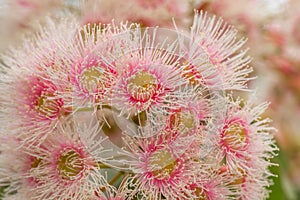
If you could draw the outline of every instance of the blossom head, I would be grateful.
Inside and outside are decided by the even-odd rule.
[[[20,142],[19,149],[29,156],[21,173],[17,176],[12,188],[19,196],[23,194],[29,195],[33,199],[98,199],[102,200],[147,199],[159,200],[164,199],[225,199],[238,198],[247,199],[249,192],[258,191],[262,194],[260,198],[266,198],[270,161],[277,149],[270,133],[269,120],[259,118],[268,104],[255,105],[250,101],[245,103],[226,94],[233,90],[247,90],[246,82],[251,79],[247,77],[252,69],[247,66],[250,61],[245,52],[235,52],[244,44],[244,40],[235,41],[236,31],[214,17],[210,18],[204,13],[196,13],[195,20],[189,37],[177,31],[155,28],[141,28],[137,25],[121,24],[119,28],[114,24],[105,26],[93,24],[81,27],[77,24],[71,25],[70,34],[66,34],[66,38],[58,36],[51,40],[46,37],[36,37],[34,45],[40,50],[46,45],[48,51],[33,56],[34,59],[24,63],[14,57],[5,58],[5,64],[18,64],[11,67],[1,66],[9,71],[0,76],[7,78],[1,82],[3,95],[10,87],[14,89],[5,100],[3,105],[7,107],[0,119],[10,124],[3,126],[5,130]],[[5,182],[11,178],[11,173],[3,177],[0,182]],[[46,34],[50,36],[58,31],[63,31],[61,27]],[[10,117],[5,121],[5,113]],[[31,184],[18,184],[27,181]],[[21,104],[15,107],[15,102]]]
[[[133,30],[134,35],[128,33],[128,36],[121,39],[122,46],[115,47],[124,49],[116,52],[125,52],[122,54],[112,54],[113,58],[108,64],[115,66],[120,72],[120,78],[117,82],[113,92],[112,102],[121,113],[127,115],[136,115],[143,111],[150,112],[157,109],[159,107],[171,106],[171,98],[177,94],[175,92],[180,86],[185,84],[185,80],[180,78],[180,68],[177,67],[179,60],[172,52],[175,45],[168,47],[171,49],[162,50],[163,46],[159,43],[156,45],[145,41],[149,40],[153,42],[157,39],[155,37],[157,30],[143,30],[139,28]]]
[[[106,101],[109,97],[109,92],[116,78],[116,71],[113,69],[101,63],[101,59],[91,55],[89,55],[85,60],[72,68],[70,79],[71,83],[74,87],[74,91],[78,93],[77,95],[83,99],[88,99],[95,104],[99,103],[101,101]]]
[[[20,102],[20,104],[27,105],[23,107],[28,107],[27,111],[22,112],[27,113],[30,115],[36,115],[35,119],[39,117],[42,119],[53,119],[58,118],[61,113],[63,109],[64,104],[62,98],[56,98],[57,93],[57,89],[53,83],[44,79],[42,76],[33,76],[28,78],[28,80],[20,83],[19,91],[21,96],[23,96],[23,101],[25,102]]]

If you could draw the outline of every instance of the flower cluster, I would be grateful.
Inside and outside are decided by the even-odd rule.
[[[284,179],[289,180],[290,187],[289,191],[283,187],[287,194],[294,193],[290,196],[299,196],[300,186],[300,147],[299,123],[294,119],[299,119],[300,113],[300,64],[299,53],[300,47],[299,26],[300,14],[299,16],[300,2],[297,0],[278,0],[274,1],[266,0],[241,0],[237,2],[232,0],[206,0],[199,3],[199,8],[206,10],[224,18],[238,29],[240,34],[248,36],[248,44],[251,48],[250,53],[253,58],[253,66],[256,67],[255,71],[261,78],[252,83],[259,86],[260,96],[272,102],[267,114],[273,118],[278,130],[276,137],[278,143],[282,149],[283,155],[286,159],[286,163],[282,166],[281,175]]]
[[[262,199],[268,198],[271,172],[267,169],[273,164],[269,161],[277,153],[268,120],[261,117],[268,103],[255,104],[255,100],[247,101],[234,97],[233,90],[246,91],[252,68],[248,66],[250,59],[242,49],[245,39],[236,40],[237,32],[233,27],[214,17],[208,17],[206,13],[195,13],[194,22],[188,35],[179,31],[161,28],[141,28],[139,24],[89,24],[82,26],[72,17],[57,21],[49,19],[34,37],[25,41],[21,47],[12,49],[2,56],[0,91],[1,108],[0,185],[4,192],[4,199],[46,199],[79,200],[171,199]]]

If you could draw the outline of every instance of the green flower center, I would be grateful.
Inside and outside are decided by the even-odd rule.
[[[241,123],[235,122],[231,124],[225,130],[223,138],[224,144],[234,150],[239,150],[245,146],[247,141],[247,131],[244,126]]]
[[[92,93],[96,92],[99,90],[103,90],[105,87],[105,85],[103,81],[105,77],[103,72],[100,68],[94,67],[89,67],[82,72],[81,79],[83,87],[89,92]]]
[[[157,88],[157,82],[156,77],[149,73],[144,71],[143,71],[141,72],[140,72],[130,78],[128,86],[128,90],[133,98],[139,101],[146,101],[150,99],[155,93]]]
[[[193,114],[188,111],[182,111],[184,112],[179,112],[171,116],[170,123],[171,123],[170,125],[175,128],[183,127],[184,128],[190,129],[195,127],[195,119],[193,115]]]
[[[83,157],[76,151],[71,149],[66,151],[61,154],[58,160],[57,167],[57,169],[62,179],[69,180],[74,180],[81,177],[80,176],[85,168],[85,163]]]
[[[158,179],[163,179],[169,177],[175,169],[177,164],[176,159],[175,160],[171,153],[171,152],[165,149],[161,149],[156,151],[150,156],[148,165],[152,175]]]

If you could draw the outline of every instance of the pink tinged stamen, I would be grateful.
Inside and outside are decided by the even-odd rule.
[[[41,166],[43,162],[44,161],[40,158],[36,157],[30,157],[29,160],[30,160],[25,170],[25,173],[30,173],[30,177],[26,180],[28,181],[27,184],[34,186],[39,183],[39,178],[44,175],[43,174],[34,172]]]
[[[82,178],[84,174],[84,171],[87,169],[86,164],[86,155],[85,155],[80,151],[74,148],[66,148],[62,150],[58,156],[56,164],[57,165],[56,169],[58,173],[60,178],[64,180],[71,181],[77,180]]]
[[[223,128],[223,130],[221,136],[222,139],[221,140],[222,145],[226,148],[227,151],[237,151],[246,149],[249,143],[248,135],[248,131],[246,125],[244,121],[237,119],[236,119],[229,121]]]
[[[90,93],[99,92],[103,92],[103,91],[105,88],[104,84],[105,83],[101,82],[101,78],[103,78],[103,69],[92,66],[88,68],[83,70],[81,76],[81,82],[83,89],[89,92]]]
[[[96,101],[103,98],[104,96],[111,88],[115,81],[117,74],[115,70],[109,68],[100,62],[95,60],[92,60],[92,61],[83,67],[83,69],[79,70],[78,75],[77,81],[75,82],[78,82],[79,88],[86,96],[92,96]]]
[[[175,113],[170,115],[169,121],[169,125],[171,129],[177,129],[181,127],[188,129],[190,129],[195,128],[196,124],[195,116],[189,111],[187,110],[180,110],[176,112]]]
[[[145,71],[141,71],[134,74],[134,75],[130,77],[128,82],[127,89],[130,94],[132,99],[133,99],[140,102],[145,102],[149,100],[154,97],[157,93],[158,88],[159,86],[156,77],[150,73]]]
[[[231,182],[229,182],[229,185],[242,185],[244,183],[247,176],[246,170],[239,167],[237,167],[234,172],[230,171]],[[221,166],[219,170],[219,174],[225,174],[229,172],[227,171],[231,170],[226,166]]]
[[[29,104],[30,109],[36,111],[40,116],[53,119],[58,117],[61,111],[64,104],[63,100],[61,98],[57,98],[56,96],[57,90],[53,83],[49,81],[47,81],[37,77],[34,77],[29,84],[33,85],[31,86],[30,91],[24,91],[29,93],[26,94],[27,104]]]
[[[207,191],[206,191],[201,187],[196,184],[191,184],[190,186],[189,184],[188,190],[189,188],[192,192],[192,195],[194,200],[205,200],[209,199],[209,196],[207,195]],[[191,198],[190,195],[187,195],[188,198]]]
[[[172,178],[173,174],[176,170],[178,164],[178,160],[175,158],[174,157],[170,151],[166,149],[161,149],[157,150],[152,153],[151,154],[148,159],[148,174],[156,179],[156,180],[161,181],[165,180],[166,179]]]
[[[203,78],[201,74],[202,73],[198,71],[195,66],[194,66],[190,64],[185,64],[183,65],[182,74],[182,78],[186,79],[188,80],[190,85],[195,86],[201,83],[202,81],[203,83]]]

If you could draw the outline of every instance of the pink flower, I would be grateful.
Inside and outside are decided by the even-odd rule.
[[[167,127],[171,129],[175,129],[180,131],[191,132],[194,130],[201,129],[201,127],[204,127],[210,117],[212,117],[212,106],[209,99],[204,95],[205,91],[200,87],[199,88],[187,89],[185,92],[187,95],[177,98],[181,105],[175,110],[170,110],[166,120],[167,120]]]
[[[112,104],[121,111],[121,114],[130,115],[136,115],[144,111],[149,112],[161,110],[162,111],[168,107],[175,108],[177,106],[172,99],[177,98],[178,93],[176,91],[187,82],[179,77],[181,69],[177,67],[180,58],[176,58],[176,55],[172,51],[176,44],[176,42],[170,46],[168,50],[161,51],[161,44],[154,44],[157,30],[155,29],[143,32],[142,34],[140,27],[132,31],[133,35],[128,35],[128,37],[123,37],[120,42],[125,45],[115,47],[122,50],[115,52],[125,52],[120,54],[113,54],[113,59],[107,64],[114,65],[119,69],[120,77],[113,91]]]
[[[128,63],[124,63],[125,67],[127,64],[128,68],[124,72],[121,79],[117,84],[114,93],[113,102],[116,104],[117,108],[122,110],[122,113],[129,113],[136,114],[149,109],[156,106],[163,106],[163,104],[169,100],[167,99],[178,83],[176,77],[176,72],[169,68],[169,69],[158,63],[157,64],[150,61],[143,62],[143,59],[131,63],[129,60]]]
[[[114,83],[117,76],[117,72],[112,68],[102,63],[100,58],[95,55],[87,55],[83,60],[83,61],[77,64],[71,69],[70,76],[70,80],[73,85],[74,89],[72,95],[75,101],[77,95],[79,100],[83,101],[87,99],[96,105],[100,103],[107,104],[110,97],[110,90]]]
[[[191,29],[191,43],[199,45],[199,48],[194,51],[190,51],[188,61],[193,64],[197,61],[192,58],[197,55],[202,55],[204,59],[208,59],[209,61],[207,68],[213,68],[206,72],[208,69],[197,68],[202,75],[206,84],[211,85],[212,88],[219,87],[223,88],[225,90],[233,90],[235,89],[242,90],[246,89],[246,82],[253,78],[246,77],[252,72],[252,68],[247,67],[251,60],[249,56],[245,56],[247,51],[238,51],[246,41],[245,39],[236,40],[237,31],[232,27],[224,23],[222,19],[216,19],[216,17],[208,17],[207,13],[200,12],[195,14],[193,25]]]
[[[41,120],[46,120],[57,119],[61,113],[62,107],[64,103],[61,98],[55,98],[56,93],[57,95],[57,90],[54,84],[42,76],[29,77],[27,81],[22,81],[18,87],[19,93],[23,97],[19,103],[22,105],[26,105],[23,111],[21,106],[20,112],[27,113],[31,119],[38,118]]]
[[[96,160],[86,145],[91,148],[92,144],[87,142],[83,143],[78,132],[73,130],[74,126],[78,130],[78,124],[74,125],[72,121],[57,125],[56,130],[49,135],[40,146],[31,147],[26,150],[28,152],[32,155],[39,158],[34,172],[39,175],[35,178],[37,183],[34,187],[31,193],[33,199],[71,199],[81,199],[96,198],[96,194],[101,192],[102,187],[107,185],[105,177],[99,173],[100,168],[98,165],[100,161]],[[96,128],[85,130],[93,136],[93,131],[97,131],[99,129]],[[34,176],[31,172],[29,176]]]
[[[1,41],[0,50],[5,50],[9,45],[14,44],[18,44],[21,40],[23,34],[31,31],[35,31],[39,28],[35,22],[38,18],[40,20],[44,20],[44,16],[50,13],[59,5],[60,1],[58,0],[51,0],[53,1],[47,0],[43,1],[31,0],[12,0],[10,1],[0,2],[7,7],[5,9],[1,9],[1,20],[0,25],[1,29],[0,33],[1,37]]]
[[[2,137],[1,154],[0,181],[0,185],[9,186],[5,193],[8,198],[23,199],[21,198],[32,199],[63,199],[67,200],[72,199],[96,199],[97,195],[102,193],[102,189],[108,185],[106,178],[99,173],[101,169],[100,165],[105,158],[94,157],[94,154],[103,154],[101,147],[103,140],[99,137],[100,125],[96,123],[86,124],[86,122],[77,123],[77,121],[67,120],[58,124],[55,129],[49,132],[43,141],[34,141],[30,143],[23,141],[6,137]],[[15,160],[19,162],[15,165]],[[11,196],[11,192],[16,194]]]
[[[248,124],[241,119],[239,118],[234,118],[226,121],[222,131],[221,134],[221,140],[220,142],[226,153],[226,154],[230,155],[232,154],[236,156],[242,156],[243,152],[248,150],[247,149],[249,144],[249,131]],[[227,158],[227,161],[230,162],[230,158]]]
[[[131,158],[128,161],[130,168],[135,175],[133,176],[131,185],[134,188],[131,195],[139,194],[148,198],[155,199],[161,199],[163,195],[166,198],[184,198],[184,187],[189,181],[192,176],[196,171],[196,165],[192,158],[194,154],[190,154],[188,150],[192,142],[192,137],[180,135],[181,134],[167,129],[164,129],[151,137],[135,139],[127,137],[128,148],[131,150],[126,154]],[[148,130],[143,130],[147,132]]]
[[[259,199],[265,199],[269,197],[269,192],[271,191],[265,190],[272,184],[271,181],[267,178],[270,174],[265,173],[267,169],[253,169],[254,173],[245,170],[241,168],[237,168],[231,172],[227,166],[222,166],[219,171],[220,174],[229,178],[227,181],[227,185],[234,193],[236,198],[239,198],[247,200],[254,199],[252,198]]]
[[[29,141],[34,142],[33,140],[38,140],[44,138],[47,133],[53,129],[62,116],[63,117],[70,112],[64,108],[64,99],[57,97],[57,89],[53,83],[42,76],[28,76],[26,81],[25,77],[21,81],[16,81],[15,86],[15,92],[19,95],[10,97],[15,100],[16,105],[10,106],[14,113],[12,115],[16,116],[15,122],[10,124],[15,126],[10,128],[14,128],[26,130],[29,131],[25,134],[23,131],[19,133],[19,137],[25,140]],[[30,137],[26,136],[28,132],[33,132]]]
[[[224,124],[220,133],[220,137],[219,144],[223,155],[230,170],[234,170],[238,167],[245,169],[255,167],[261,162],[263,162],[264,158],[269,158],[269,153],[273,152],[277,149],[273,145],[272,135],[269,134],[269,131],[273,129],[268,126],[269,119],[261,119],[260,116],[263,111],[267,108],[267,104],[263,104],[255,106],[250,102],[246,102],[242,109],[239,105],[242,101],[238,100],[235,102],[230,103],[228,109],[226,118],[224,120]]]
[[[257,199],[265,199],[269,197],[269,193],[271,192],[265,189],[270,186],[273,183],[267,178],[265,177],[269,176],[263,173],[262,171],[261,173],[257,173],[252,175],[246,176],[244,178],[240,188],[240,196],[242,199],[249,200],[254,198]]]
[[[215,171],[211,169],[205,169],[206,171],[202,170],[202,174],[197,174],[194,179],[185,187],[189,189],[189,190],[187,194],[187,198],[196,199],[213,199],[217,200],[228,199],[231,197],[235,197],[236,193],[235,190],[237,189],[229,184],[232,179],[233,178],[227,175],[229,174],[222,173],[224,174],[220,174]]]
[[[127,26],[127,24],[121,24],[117,26],[114,24],[105,25],[97,24],[89,24],[77,29],[78,33],[74,37],[70,44],[67,44],[69,49],[62,54],[62,62],[58,62],[57,65],[59,72],[52,77],[62,88],[66,87],[71,88],[67,92],[62,89],[60,95],[67,99],[72,99],[69,106],[76,108],[89,107],[95,107],[105,105],[110,105],[112,89],[115,85],[118,78],[119,80],[119,71],[115,66],[104,61],[105,57],[114,52],[114,39],[110,39],[116,35],[120,34],[129,30],[131,26]]]
[[[7,73],[1,73],[1,87],[0,91],[2,95],[1,101],[6,110],[1,113],[1,123],[10,130],[14,130],[18,132],[19,137],[25,140],[33,142],[37,139],[41,139],[46,137],[48,131],[52,130],[60,119],[70,113],[70,108],[64,106],[68,99],[63,99],[59,94],[59,90],[66,92],[66,87],[59,88],[57,82],[50,78],[57,72],[56,63],[61,60],[59,52],[63,50],[58,42],[60,37],[64,37],[67,42],[72,32],[65,33],[57,35],[65,26],[70,21],[66,20],[59,24],[55,24],[49,19],[47,28],[40,30],[40,34],[24,43],[19,49],[13,49],[2,56],[3,62],[1,69]],[[72,30],[73,24],[68,27]]]
[[[261,119],[260,115],[262,114],[267,107],[267,104],[256,105],[251,102],[243,102],[243,107],[239,107],[242,102],[239,99],[230,103],[228,108],[226,117],[219,136],[219,142],[221,153],[221,159],[224,160],[226,167],[226,171],[228,171],[231,176],[236,177],[229,185],[234,185],[239,187],[238,192],[242,197],[244,199],[249,199],[251,195],[246,191],[256,191],[257,198],[263,198],[267,197],[269,192],[266,188],[270,185],[269,179],[265,178],[271,174],[268,169],[272,165],[268,160],[275,156],[278,149],[274,144],[273,136],[269,132],[274,129],[268,126],[269,119]],[[249,189],[255,186],[255,189]]]

